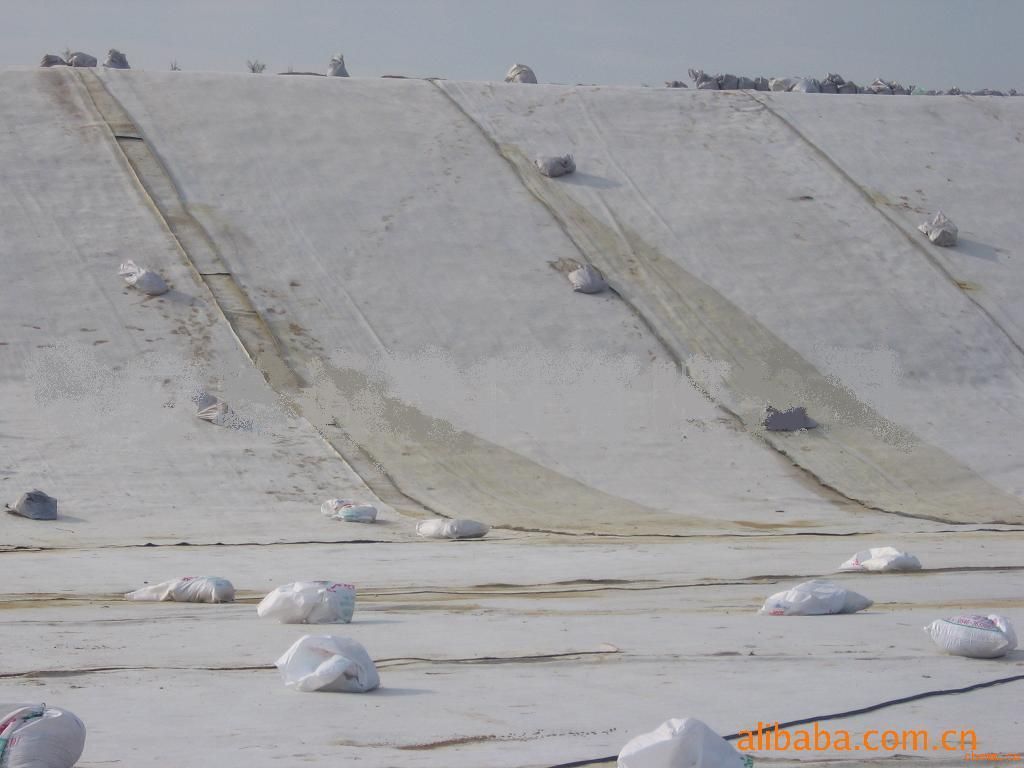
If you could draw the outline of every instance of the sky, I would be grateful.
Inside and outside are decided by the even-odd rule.
[[[1024,92],[1024,57],[1019,54],[1024,29],[1024,0],[553,0],[136,0],[0,0],[0,67],[36,65],[43,54],[82,49],[102,60],[110,47],[123,51],[134,69],[167,70],[173,60],[185,71],[245,72],[248,58],[267,62],[267,71],[324,71],[332,55],[342,52],[352,77],[389,74],[474,80],[500,80],[514,62],[529,64],[542,82],[657,86],[670,79],[688,80],[688,68],[750,76],[823,76],[832,71],[863,85],[878,77],[929,88],[1015,88]]]

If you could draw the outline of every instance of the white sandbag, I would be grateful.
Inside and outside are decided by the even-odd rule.
[[[206,603],[222,603],[233,602],[235,595],[235,589],[230,581],[219,577],[184,577],[144,587],[124,595],[125,599],[144,601],[164,601]]]
[[[416,528],[417,535],[427,538],[450,539],[460,539],[479,538],[485,536],[490,529],[490,525],[467,519],[448,519],[439,518],[418,522]]]
[[[935,644],[949,654],[974,658],[995,658],[1003,656],[1017,647],[1017,640],[1014,629],[1007,618],[994,614],[989,616],[973,615],[958,616],[934,621],[924,628]]]
[[[109,49],[107,57],[103,63],[103,66],[107,68],[118,69],[130,69],[126,56],[121,52],[115,49]]]
[[[515,63],[508,71],[504,79],[505,83],[524,83],[535,84],[538,82],[534,72],[531,68],[526,65]]]
[[[97,59],[91,55],[81,52],[73,52],[67,60],[67,65],[74,67],[97,67]]]
[[[589,264],[584,264],[568,274],[568,278],[575,291],[587,294],[592,294],[599,293],[607,289],[608,285],[600,271],[595,267]]]
[[[34,489],[21,495],[13,507],[5,505],[6,510],[11,514],[16,514],[34,520],[54,520],[58,518],[57,500],[44,492]]]
[[[812,580],[798,585],[788,590],[774,594],[767,599],[758,613],[765,615],[786,616],[827,615],[854,613],[872,606],[874,601],[827,580]]]
[[[51,54],[47,54],[42,57],[42,59],[39,67],[66,66],[67,62],[62,57]]]
[[[252,419],[242,418],[231,409],[229,405],[210,393],[199,393],[194,399],[197,408],[196,416],[201,419],[217,425],[237,430],[249,430],[253,429]]]
[[[324,581],[305,581],[287,584],[276,588],[264,597],[257,607],[258,617],[272,619],[284,624],[304,624],[349,623],[353,616],[357,589],[353,585]]]
[[[771,78],[769,81],[769,90],[777,92],[786,92],[791,90],[796,81],[796,78]]]
[[[212,395],[208,395],[200,401],[197,407],[197,417],[215,424],[222,426],[226,425],[232,413],[228,405]]]
[[[86,729],[81,720],[72,713],[64,709],[43,704],[10,704],[0,703],[0,764],[6,768],[72,768],[82,755],[86,739]]]
[[[377,509],[372,505],[345,499],[329,499],[322,504],[321,509],[322,514],[332,519],[348,522],[369,523],[375,522],[377,515]]]
[[[769,431],[796,431],[815,428],[819,425],[812,419],[808,417],[804,407],[793,407],[781,412],[768,404],[762,424]]]
[[[720,87],[718,78],[713,76],[707,75],[702,69],[688,69],[688,74],[694,82],[697,89],[719,90]]]
[[[918,228],[922,233],[926,235],[933,244],[944,247],[950,247],[956,244],[958,237],[958,227],[939,210],[936,215],[931,221],[922,223]]]
[[[132,260],[120,264],[119,273],[125,280],[128,285],[134,287],[145,294],[153,296],[160,295],[167,292],[169,288],[161,276],[156,272],[137,266]]]
[[[858,552],[839,566],[839,571],[857,571],[880,572],[920,570],[921,564],[917,557],[892,547],[878,547]]]
[[[563,156],[540,156],[535,159],[535,165],[540,171],[542,175],[553,178],[561,176],[575,172],[576,166],[572,155],[568,154]]]
[[[339,53],[332,58],[328,67],[327,76],[346,77],[350,77],[345,66],[343,54]]]
[[[723,739],[701,721],[694,718],[669,719],[653,731],[633,738],[619,752],[617,764],[618,768],[744,768],[750,764],[731,744]]]
[[[360,693],[370,691],[378,687],[380,682],[378,673],[372,660],[362,645],[351,639],[325,635],[306,635],[295,642],[275,663],[281,673],[287,687],[303,692],[318,691],[330,691]]]
[[[892,84],[889,83],[880,78],[878,78],[869,85],[864,88],[864,93],[868,93],[890,95],[893,93]]]
[[[793,92],[814,93],[819,93],[821,89],[818,80],[811,78],[798,78],[789,90]]]

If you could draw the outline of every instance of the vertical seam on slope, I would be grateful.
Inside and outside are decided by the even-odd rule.
[[[207,277],[220,277],[229,283],[228,290],[235,293],[258,323],[261,334],[269,341],[281,367],[291,374],[296,386],[301,386],[301,379],[288,363],[280,348],[280,343],[230,272],[221,272],[205,274],[198,269],[186,247],[147,189],[137,168],[121,146],[108,118],[94,97],[93,88],[102,89],[103,94],[131,121],[130,116],[98,76],[83,69],[75,71],[88,99],[126,166],[140,193],[155,216],[172,239],[187,266],[206,289],[212,302],[245,355],[274,391],[287,396],[271,382],[269,372],[257,362],[257,357],[245,342],[222,302],[217,290]],[[298,412],[337,457],[379,498],[394,506],[391,500],[397,494],[421,510],[442,516],[427,505],[404,491],[377,460],[364,448],[352,441],[352,445],[380,474],[390,487],[382,487],[380,483],[359,472],[334,441],[309,421],[308,417]],[[178,188],[163,162],[156,154],[145,139],[141,139],[136,127],[136,136],[127,137],[134,142],[141,141],[156,166],[167,178],[179,199],[183,212],[219,258],[219,251],[206,229],[190,212]]]
[[[823,149],[816,144],[788,119],[774,109],[765,101],[750,92],[744,91],[744,93],[782,123],[843,179],[855,189],[865,201],[902,235],[913,248],[923,254],[928,263],[936,269],[964,296],[1001,332],[1018,353],[1024,356],[1024,348],[984,305],[963,288],[950,272],[929,250],[920,240],[906,231],[903,226],[878,204],[860,183]]]
[[[457,100],[435,81],[428,80],[469,123],[474,126],[487,143],[511,168],[515,177],[531,197],[540,203],[584,260],[590,261],[583,247],[573,236],[563,220],[548,202],[533,192],[523,179],[519,168],[502,150],[496,139],[490,135],[483,125],[465,110]],[[932,519],[925,516],[909,514],[876,506],[846,494],[825,480],[762,437],[744,429],[745,434],[749,435],[811,479],[816,486],[835,495],[865,511],[875,511],[915,519]],[[614,292],[644,325],[679,369],[697,390],[741,426],[743,422],[740,415],[712,397],[709,392],[702,388],[692,375],[689,368],[663,336],[637,307],[619,292]],[[610,212],[618,228],[618,221]]]

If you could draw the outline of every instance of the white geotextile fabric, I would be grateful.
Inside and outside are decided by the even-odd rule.
[[[688,367],[716,397],[741,414],[750,414],[751,401],[772,391],[785,401],[802,389],[809,412],[829,412],[829,430],[792,440],[793,435],[769,436],[774,445],[832,487],[881,508],[954,520],[1024,521],[1024,503],[1015,495],[1024,480],[1024,446],[1016,437],[1024,427],[1024,357],[982,312],[853,186],[757,99],[792,115],[843,113],[843,136],[861,132],[843,152],[845,171],[856,177],[859,166],[884,167],[888,155],[905,167],[895,134],[884,144],[862,126],[867,103],[914,116],[917,135],[945,140],[943,124],[929,114],[930,103],[916,99],[802,99],[754,93],[748,105],[699,93],[546,88],[541,94],[447,81],[438,84],[503,147],[549,146],[555,141],[588,148],[588,172],[608,180],[603,185],[548,185],[532,190],[554,208],[583,242],[625,277],[623,297],[640,308],[681,356],[711,361]],[[658,153],[628,139],[640,115]],[[960,137],[976,122],[987,132],[994,126],[975,108],[971,120],[959,109]],[[784,253],[768,261],[762,257],[765,236],[789,243]],[[699,103],[701,118],[681,131],[678,116]],[[967,174],[966,159],[974,149],[943,144]],[[1000,265],[1011,286],[1020,284],[1019,260]],[[997,216],[1011,217],[1005,199],[996,201],[995,183],[987,195]],[[739,228],[731,211],[739,198],[752,213]],[[1000,174],[1004,190],[1020,188],[1024,174]],[[728,159],[702,149],[707,143],[728,143]],[[970,178],[985,178],[986,159]],[[996,412],[1000,419],[981,419],[977,414]],[[1023,312],[1006,300],[1004,312]],[[992,292],[1004,290],[993,273]],[[928,140],[914,142],[926,154]],[[860,235],[836,237],[848,228]],[[952,194],[944,179],[939,192]],[[986,260],[974,258],[965,271]],[[833,214],[835,225],[821,226]]]
[[[670,358],[621,302],[571,301],[562,273],[548,268],[547,261],[577,261],[579,254],[470,122],[452,118],[451,105],[435,85],[420,81],[351,81],[341,94],[322,80],[295,82],[198,74],[172,82],[169,73],[140,73],[109,79],[108,86],[137,118],[221,248],[230,267],[287,345],[293,343],[292,323],[330,349],[330,339],[347,339],[338,364],[363,374],[374,371],[384,355],[397,366],[387,374],[404,401],[376,412],[390,427],[359,421],[359,412],[340,413],[339,419],[411,494],[447,516],[476,515],[494,524],[550,527],[676,530],[699,510],[715,529],[732,526],[730,519],[776,522],[764,499],[784,496],[801,517],[850,524],[817,502],[817,494],[764,447],[715,421],[722,415],[679,375]],[[321,134],[262,148],[262,168],[272,168],[284,194],[264,195],[260,169],[240,161],[243,147],[255,145],[239,121],[256,117],[283,131],[294,131],[293,114],[318,114],[321,123],[344,127],[348,142],[324,153]],[[651,378],[627,387],[604,360],[651,362],[661,373],[652,374],[666,407],[712,426],[683,440],[668,413],[651,412]],[[521,399],[497,418],[495,408],[453,407],[450,385],[469,380],[480,372],[509,382],[495,386],[496,397]],[[582,401],[574,383],[571,409],[558,406],[556,419],[537,413],[536,402],[560,384],[532,371],[556,371],[559,363],[586,387]],[[407,268],[415,253],[446,269],[446,291],[424,294],[421,274]],[[345,373],[325,380],[340,387],[342,404],[358,399],[362,379]],[[372,266],[358,255],[367,227],[378,233],[381,256]],[[583,402],[615,402],[613,413],[596,424]],[[255,191],[256,206],[223,206],[239,187]],[[736,486],[752,475],[761,479],[749,494],[723,496],[717,489]],[[379,212],[402,209],[415,226],[382,222]],[[425,198],[416,191],[450,176],[460,178]],[[259,248],[237,248],[236,230],[257,237]],[[448,350],[442,362],[417,358],[441,343]],[[431,146],[461,147],[448,161],[427,149]],[[418,448],[412,451],[389,430],[397,423]],[[400,127],[413,121],[419,129],[412,141]],[[442,422],[421,421],[407,403]],[[201,147],[186,138],[190,131],[207,137]],[[354,187],[363,190],[359,206],[349,205]],[[445,438],[448,423],[460,433],[456,442]],[[276,105],[270,113],[256,108],[262,98]],[[348,224],[331,213],[347,205]],[[388,274],[391,290],[381,293],[381,274]],[[480,330],[470,338],[463,332],[466,322]],[[692,451],[693,440],[705,440],[705,450]],[[533,146],[565,146],[565,141],[546,141]],[[502,295],[502,312],[493,311],[496,295]],[[491,86],[510,93],[537,90]],[[545,509],[564,509],[556,521]],[[485,203],[501,198],[501,211]],[[312,311],[319,301],[332,312]],[[262,286],[279,294],[271,301]],[[642,460],[645,473],[631,471]],[[333,183],[342,174],[351,184]],[[311,254],[332,254],[325,262]]]
[[[0,212],[3,222],[0,267],[9,290],[0,306],[0,324],[11,330],[0,347],[0,394],[5,402],[32,403],[32,407],[8,409],[5,429],[20,436],[23,448],[5,453],[6,467],[21,480],[4,502],[14,503],[15,492],[36,486],[71,504],[66,513],[89,524],[20,526],[3,544],[84,547],[109,544],[266,542],[323,538],[333,525],[308,511],[310,500],[341,494],[375,502],[375,497],[306,422],[279,420],[275,396],[252,366],[127,171],[115,143],[98,128],[99,119],[76,71],[58,67],[27,72],[4,71],[0,82],[0,142],[0,159],[8,182],[0,186]],[[262,435],[211,428],[194,417],[189,392],[200,373],[227,386],[234,406],[248,403],[268,415],[269,427]],[[127,287],[115,270],[128,254],[143,261],[162,270],[177,291],[150,299]],[[54,302],[52,282],[40,279],[40,264],[49,275],[74,275],[74,283]],[[123,503],[111,499],[109,484],[112,477],[130,478],[131,498]],[[105,73],[113,79],[136,79],[142,72]],[[331,537],[346,536],[335,524]],[[225,482],[244,475],[246,482]]]

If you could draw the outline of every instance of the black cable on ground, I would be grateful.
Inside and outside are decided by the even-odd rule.
[[[830,714],[809,717],[778,724],[778,729],[783,730],[797,726],[811,723],[851,717],[898,705],[932,697],[960,694],[1008,683],[1024,680],[1024,674],[974,684],[961,688],[928,691],[871,705],[857,709]],[[588,765],[617,762],[617,755],[601,757],[558,764],[547,768],[581,768]],[[740,732],[721,737],[727,741],[735,741],[748,732]],[[776,724],[772,723],[773,731]]]

